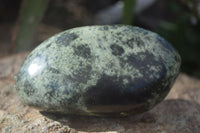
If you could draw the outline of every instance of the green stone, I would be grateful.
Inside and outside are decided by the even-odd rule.
[[[67,30],[52,37],[45,41],[32,51],[25,60],[20,69],[16,77],[16,83],[15,87],[22,101],[29,105],[37,108],[42,111],[81,115],[113,115],[136,114],[148,111],[165,98],[173,84],[179,72],[181,60],[179,55],[175,49],[165,40],[157,34],[137,27],[122,25],[106,25],[102,26],[89,26],[76,28]]]

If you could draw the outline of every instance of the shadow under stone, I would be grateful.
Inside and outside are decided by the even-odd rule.
[[[142,131],[146,129],[149,130],[153,130],[148,132],[155,132],[160,125],[165,131],[171,131],[186,132],[185,129],[186,129],[192,132],[197,133],[197,131],[200,131],[200,106],[199,104],[195,102],[178,99],[173,99],[175,100],[166,100],[162,102],[155,107],[151,110],[142,114],[129,116],[125,117],[102,117],[86,116],[70,115],[66,115],[55,113],[41,112],[43,115],[53,120],[61,122],[64,125],[68,126],[77,130],[77,131],[96,132],[114,131],[121,132],[125,132],[131,129],[134,130],[142,127]],[[163,128],[161,125],[164,125]]]

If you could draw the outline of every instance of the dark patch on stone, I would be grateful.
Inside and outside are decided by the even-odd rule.
[[[47,70],[51,72],[56,74],[60,74],[61,72],[58,70],[54,68],[50,67],[49,66]]]
[[[35,58],[41,58],[42,56],[42,54],[37,52]]]
[[[52,81],[50,81],[49,84],[48,84],[44,87],[48,90],[53,90],[51,91],[56,90],[57,90],[57,87],[58,89],[60,85],[58,84],[56,80]]]
[[[86,59],[91,58],[91,52],[90,47],[86,44],[82,44],[84,45],[80,45],[76,47],[73,47],[74,51],[74,54],[81,57],[86,58]]]
[[[108,26],[104,26],[103,28],[105,31],[108,30]]]
[[[31,53],[25,58],[25,61],[28,57],[29,59],[33,57],[33,55],[35,54]]]
[[[51,45],[51,43],[50,43],[46,45],[46,48],[49,48]]]
[[[79,37],[77,34],[73,33],[64,33],[59,37],[57,38],[56,43],[58,45],[62,45],[67,46],[73,41]]]
[[[161,58],[160,57],[158,61],[156,61],[155,57],[152,53],[146,52],[142,52],[135,54],[133,53],[129,55],[127,55],[127,63],[132,66],[136,68],[140,68],[140,67],[149,65],[156,66],[160,65],[162,62]],[[124,61],[123,63],[125,63]]]
[[[26,80],[24,84],[24,91],[27,95],[28,96],[32,96],[35,92],[35,90],[37,89],[33,88],[32,84],[28,81]]]
[[[144,42],[139,38],[133,38],[133,42],[135,42],[138,47],[144,46]]]
[[[116,33],[117,37],[122,37],[123,36],[121,32],[118,32]],[[122,39],[120,38],[119,38],[120,40]]]
[[[153,92],[157,92],[157,86],[163,88],[162,84],[160,84],[160,81],[163,77],[160,79],[150,83],[146,83],[142,78],[132,81],[129,77],[120,76],[119,78],[114,76],[103,75],[98,81],[96,85],[89,88],[84,94],[84,102],[85,102],[88,109],[93,109],[98,106],[99,112],[101,112],[99,107],[102,107],[103,110],[104,106],[105,106],[109,107],[109,105],[113,107],[114,106],[118,107],[119,108],[123,108],[124,105],[129,105],[130,107],[132,106],[137,113],[149,109],[148,100],[154,98]],[[124,80],[122,79],[127,79],[129,80],[128,84],[124,86],[122,81]],[[112,108],[110,107],[110,111],[112,111]]]
[[[137,47],[141,47],[145,45],[144,43],[140,38],[136,37],[134,38],[132,38],[123,43],[125,45],[126,45],[131,48]],[[136,43],[136,47],[135,45]]]
[[[76,70],[76,72],[74,72],[72,76],[67,76],[69,77],[67,78],[73,82],[84,83],[88,83],[86,82],[90,79],[92,68],[90,65],[87,66],[83,68],[79,68],[81,69]]]
[[[134,38],[129,39],[126,43],[125,41],[124,45],[126,45],[130,48],[132,49],[133,47],[133,42],[135,41]]]
[[[107,36],[103,36],[102,38],[104,39],[102,40],[107,42],[108,40]]]
[[[118,77],[114,76],[103,75],[98,81],[96,85],[88,89],[88,90],[85,94],[85,99],[87,104],[94,105],[116,105],[135,104],[141,102],[142,102],[144,97],[140,97],[141,92],[142,94],[143,88],[148,84],[143,84],[143,86],[138,87],[137,85],[136,87],[137,82],[133,82],[130,77],[126,77],[122,76]],[[123,79],[128,79],[128,81],[127,85],[123,85]]]
[[[146,52],[141,52],[136,54],[133,53],[127,56],[127,60],[124,60],[124,58],[120,58],[120,64],[123,69],[124,65],[124,64],[129,63],[127,64],[139,70],[140,73],[144,76],[142,80],[143,80],[148,83],[158,79],[156,75],[159,75],[159,79],[162,75],[165,75],[167,70],[166,69],[163,63],[163,61],[160,57],[157,61],[152,53]],[[160,70],[157,71],[149,69],[152,67],[150,66],[160,67]],[[153,78],[153,79],[150,78],[151,74]]]
[[[45,96],[47,98],[49,102],[51,102],[53,98],[55,100],[57,98],[55,94],[55,90],[51,90],[47,92],[44,94],[44,98]]]
[[[152,37],[147,35],[148,36],[144,36],[144,40],[148,40],[148,42],[152,42],[153,38]]]
[[[97,30],[105,31],[109,30],[108,26],[104,25],[106,26],[99,26]]]
[[[57,100],[55,99],[59,99],[59,97],[58,92],[57,92],[59,87],[60,87],[59,83],[55,80],[51,81],[50,80],[49,84],[46,85],[45,88],[47,91],[44,95],[49,101],[52,101],[52,99]]]
[[[112,49],[112,54],[117,56],[118,54],[120,56],[121,55],[125,52],[124,51],[123,47],[120,46],[115,44],[113,44],[109,47]]]
[[[88,89],[88,90],[84,95],[85,103],[91,105],[107,105],[112,104],[110,105],[117,104],[121,104],[123,100],[121,96],[122,96],[122,90],[125,88],[122,88],[120,84],[114,80],[118,77],[113,77],[105,75],[103,75],[98,81],[96,85]]]

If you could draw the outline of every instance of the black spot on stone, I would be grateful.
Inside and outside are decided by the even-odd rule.
[[[144,42],[139,38],[134,38],[134,42],[136,42],[136,45],[139,47],[144,46]]]
[[[35,89],[34,88],[30,82],[26,80],[24,84],[24,92],[28,95],[26,96],[31,96],[35,93]]]
[[[46,48],[49,48],[51,45],[51,43],[50,43],[46,45]]]
[[[42,56],[42,54],[38,52],[37,53],[35,57],[36,58],[41,58]]]
[[[127,42],[123,43],[132,49],[133,47],[134,38],[129,39]]]
[[[82,44],[84,45],[80,45],[76,47],[73,47],[74,51],[75,56],[76,55],[87,59],[87,58],[91,58],[91,52],[90,47],[86,44]]]
[[[56,74],[60,74],[61,72],[58,70],[54,68],[50,67],[47,68],[48,71]]]
[[[118,32],[116,33],[117,37],[119,37],[123,36],[124,35],[120,32]],[[120,38],[120,39],[121,39],[122,38]]]
[[[73,33],[65,33],[63,34],[59,37],[57,38],[56,43],[58,45],[62,45],[67,46],[73,41],[79,37],[77,34]]]
[[[113,44],[109,47],[112,49],[112,54],[115,55],[119,55],[119,56],[123,54],[124,53],[124,49],[120,46],[115,44]]]
[[[98,30],[105,31],[109,30],[109,27],[105,25],[106,26],[100,26],[99,25]]]
[[[105,41],[109,41],[108,40],[107,36],[103,36],[102,38],[104,38],[101,40]]]
[[[131,48],[137,47],[141,47],[145,45],[143,41],[139,38],[132,38],[122,44],[126,45]]]

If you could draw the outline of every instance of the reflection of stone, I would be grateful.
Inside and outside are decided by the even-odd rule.
[[[98,24],[109,24],[118,23],[120,22],[122,17],[123,3],[122,1],[118,1],[118,2],[104,9],[99,11],[95,16],[95,23]],[[144,10],[152,5],[156,0],[137,0],[136,3],[135,8],[133,12],[133,14],[138,14]]]
[[[0,132],[5,133],[9,132],[13,133],[18,132],[62,132],[73,133],[78,132],[82,133],[93,132],[121,133],[131,133],[135,132],[148,133],[162,132],[185,133],[199,133],[200,129],[200,80],[192,78],[184,74],[180,74],[174,86],[166,99],[157,106],[148,112],[137,116],[133,116],[126,118],[110,118],[82,117],[68,116],[48,114],[43,113],[43,115],[37,110],[24,105],[19,100],[13,88],[14,83],[13,76],[18,70],[23,60],[27,54],[19,54],[15,55],[1,59],[0,64],[6,59],[8,63],[13,60],[12,64],[4,64],[8,67],[12,65],[13,66],[13,70],[11,74],[3,79],[0,79]]]

